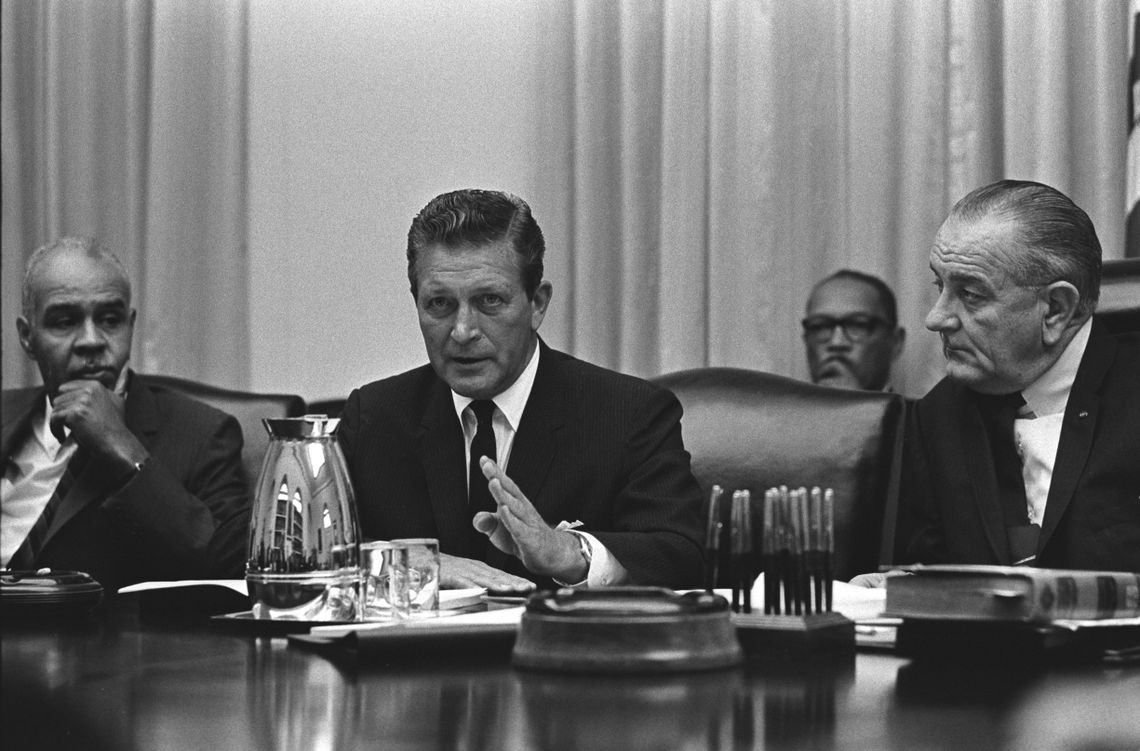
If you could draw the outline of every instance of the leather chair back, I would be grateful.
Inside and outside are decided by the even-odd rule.
[[[1104,261],[1102,267],[1100,296],[1095,316],[1106,324],[1110,331],[1115,333],[1134,332],[1140,331],[1140,258]]]
[[[652,379],[675,393],[684,408],[682,423],[685,444],[692,456],[693,471],[707,499],[712,484],[720,484],[729,496],[734,489],[750,489],[755,503],[769,487],[831,487],[836,492],[834,576],[842,581],[891,561],[903,437],[904,401],[900,395],[827,388],[764,372],[712,366],[672,373]],[[753,524],[759,538],[759,520]]]
[[[262,418],[296,417],[306,415],[306,404],[300,396],[284,394],[265,394],[231,390],[199,382],[167,375],[145,375],[147,382],[199,401],[229,414],[236,418],[242,430],[244,442],[242,456],[243,471],[250,493],[255,493],[264,458],[269,444],[269,437],[262,423]]]
[[[323,414],[330,418],[338,418],[343,410],[347,400],[346,398],[331,398],[308,403],[308,414]]]

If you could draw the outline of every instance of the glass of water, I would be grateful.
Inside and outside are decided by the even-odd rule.
[[[389,587],[393,545],[387,541],[362,542],[360,546],[361,560],[361,590],[363,619],[370,621],[384,620],[401,617],[399,613],[393,613],[392,606],[389,600]]]
[[[394,617],[423,618],[439,616],[439,578],[440,560],[438,540],[433,538],[409,538],[389,541],[386,555],[389,562],[388,575],[388,600]]]

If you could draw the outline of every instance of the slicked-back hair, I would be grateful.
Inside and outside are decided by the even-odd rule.
[[[1015,236],[1022,247],[1022,252],[1013,254],[1012,268],[1006,269],[1017,283],[1024,286],[1045,285],[1057,281],[1067,281],[1076,287],[1080,295],[1079,307],[1082,313],[1090,315],[1094,312],[1099,296],[1102,256],[1102,250],[1092,222],[1086,213],[1064,194],[1048,185],[1030,181],[1004,180],[973,190],[954,206],[951,215],[963,220],[977,220],[990,216],[1013,221],[1016,227]]]
[[[96,239],[91,237],[77,236],[66,236],[43,245],[35,249],[29,257],[25,265],[21,291],[23,316],[30,321],[34,318],[36,302],[32,286],[33,279],[48,256],[58,251],[72,251],[82,253],[88,257],[108,263],[116,268],[125,282],[128,305],[131,297],[131,286],[129,276],[119,258]]]
[[[888,323],[893,329],[897,324],[897,304],[895,296],[889,285],[879,277],[851,269],[840,269],[821,280],[813,287],[810,297],[821,287],[828,282],[837,279],[848,279],[864,283],[872,287],[876,292]]]
[[[508,240],[518,255],[523,285],[528,299],[532,299],[543,278],[544,237],[527,204],[522,198],[506,192],[475,189],[465,189],[442,194],[431,200],[414,219],[408,234],[407,254],[408,276],[413,297],[418,294],[416,263],[419,252],[430,245],[439,244],[449,249],[455,249],[466,245],[477,246]]]

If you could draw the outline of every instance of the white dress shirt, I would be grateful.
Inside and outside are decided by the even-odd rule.
[[[0,479],[0,566],[6,567],[46,507],[77,448],[75,441],[70,438],[70,429],[63,426],[65,439],[62,444],[50,430],[50,421],[53,409],[50,399],[45,396],[45,409],[31,420],[31,434],[13,454]],[[114,390],[120,395],[125,395],[128,367],[123,366]]]
[[[1026,403],[1013,424],[1017,451],[1022,463],[1022,475],[1025,488],[1030,523],[1041,525],[1047,501],[1061,433],[1064,414],[1073,383],[1091,333],[1091,317],[1079,330],[1057,361],[1041,376],[1020,393]]]
[[[505,471],[508,465],[514,438],[533,387],[538,367],[540,347],[536,346],[534,353],[524,370],[512,385],[492,399],[496,408],[493,413],[492,424],[496,442],[497,464]],[[588,540],[593,552],[586,579],[572,586],[600,587],[628,583],[628,573],[598,539],[584,530],[574,530]],[[465,439],[465,457],[470,479],[471,446],[478,426],[477,418],[468,406],[475,400],[452,392],[453,404],[461,423]],[[567,525],[572,525],[579,520],[562,520]]]
[[[45,397],[46,408],[39,416],[33,417],[31,434],[13,454],[0,482],[0,565],[6,567],[33,527],[51,498],[69,462],[77,450],[77,444],[69,437],[62,444],[50,430],[51,402]]]

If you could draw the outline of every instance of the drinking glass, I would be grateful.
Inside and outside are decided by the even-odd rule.
[[[393,543],[388,541],[361,542],[361,561],[363,612],[364,620],[379,620],[406,617],[407,613],[394,613],[389,597],[390,579],[392,560]]]
[[[395,617],[424,618],[439,616],[439,576],[440,560],[438,540],[433,538],[392,539],[385,553],[390,564],[388,571],[389,594],[388,599]]]

